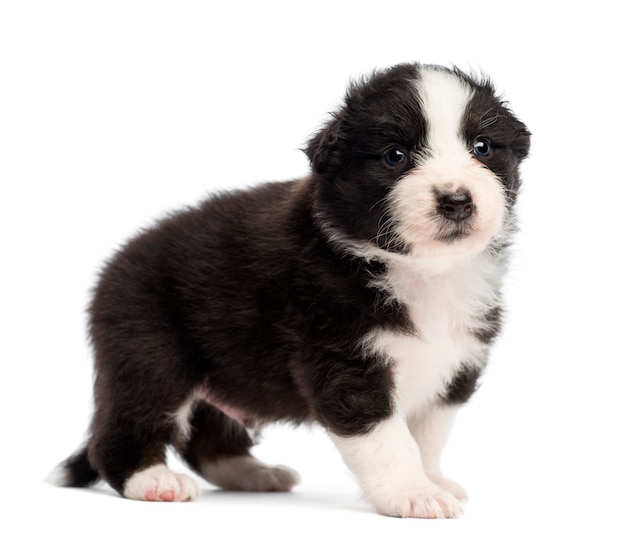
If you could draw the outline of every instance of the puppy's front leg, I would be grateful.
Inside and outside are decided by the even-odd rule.
[[[362,435],[345,437],[330,433],[345,462],[356,476],[368,500],[372,502],[379,513],[396,517],[439,518],[450,518],[459,517],[462,513],[462,506],[454,496],[431,482],[425,474],[418,445],[413,438],[404,419],[397,414],[378,424],[367,433]]]
[[[418,418],[409,424],[411,433],[418,445],[421,452],[421,457],[425,473],[431,481],[448,491],[461,501],[467,501],[467,494],[461,485],[445,477],[442,472],[440,462],[442,452],[447,440],[453,420],[458,410],[455,405],[439,405],[431,408]]]

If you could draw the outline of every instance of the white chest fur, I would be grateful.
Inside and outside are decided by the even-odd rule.
[[[415,335],[402,334],[388,330],[379,330],[369,336],[367,341],[377,353],[385,355],[393,364],[396,391],[395,398],[398,410],[407,418],[416,416],[430,405],[438,396],[443,394],[453,377],[463,365],[482,366],[486,357],[486,348],[471,332],[479,327],[486,312],[497,304],[501,271],[494,259],[485,255],[476,257],[434,273],[427,272],[415,263],[404,260],[391,264],[384,285],[396,299],[406,306],[416,331]]]

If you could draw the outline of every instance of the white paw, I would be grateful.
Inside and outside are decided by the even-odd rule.
[[[148,468],[132,475],[125,485],[123,495],[130,499],[147,501],[168,502],[179,502],[192,500],[199,495],[199,490],[194,480],[184,475],[176,474],[172,472],[164,465],[160,464]]]
[[[443,477],[430,477],[430,480],[443,489],[448,492],[455,496],[460,502],[467,502],[468,498],[468,494],[462,486],[454,481]]]
[[[435,486],[422,487],[386,498],[378,498],[373,501],[378,512],[387,516],[407,518],[425,518],[429,519],[446,518],[457,518],[463,514],[463,509],[458,499],[450,493]]]

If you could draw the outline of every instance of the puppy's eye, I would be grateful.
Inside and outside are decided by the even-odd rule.
[[[408,156],[407,152],[403,149],[398,147],[393,147],[387,150],[386,150],[383,156],[386,164],[390,166],[395,167],[400,165],[404,163],[408,160]]]
[[[488,139],[482,138],[477,138],[474,143],[472,151],[476,156],[486,157],[490,156],[491,152],[491,145]]]

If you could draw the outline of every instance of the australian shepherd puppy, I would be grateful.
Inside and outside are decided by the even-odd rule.
[[[226,489],[253,491],[289,491],[298,481],[298,474],[286,467],[268,467],[250,454],[258,428],[271,421],[318,422],[325,428],[374,507],[384,515],[408,517],[458,517],[466,491],[441,473],[440,455],[457,408],[471,397],[501,323],[501,285],[507,262],[507,248],[515,227],[514,208],[520,182],[517,168],[529,151],[529,131],[496,95],[491,82],[436,65],[404,64],[374,73],[350,86],[343,104],[306,146],[312,172],[305,178],[215,195],[198,206],[170,215],[128,242],[103,269],[89,308],[90,334],[95,356],[95,409],[87,445],[58,468],[55,482],[68,486],[87,486],[102,478],[126,498],[150,501],[187,501],[200,493],[194,479],[170,471],[166,465],[166,446],[173,446],[193,471],[209,482]]]

